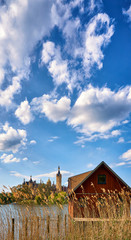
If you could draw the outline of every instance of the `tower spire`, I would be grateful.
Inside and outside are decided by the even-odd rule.
[[[59,193],[62,189],[61,184],[62,180],[62,176],[60,172],[60,166],[58,166],[58,173],[56,175],[56,189]]]

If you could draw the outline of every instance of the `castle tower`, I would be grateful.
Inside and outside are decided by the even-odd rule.
[[[61,183],[62,181],[62,176],[60,172],[60,168],[58,165],[58,173],[56,175],[56,191],[60,192],[61,191],[62,191]]]
[[[49,178],[46,184],[49,186],[47,187],[51,187],[51,180]]]

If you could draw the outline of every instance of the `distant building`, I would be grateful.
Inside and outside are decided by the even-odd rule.
[[[68,191],[68,188],[66,186],[62,186],[62,174],[60,172],[60,168],[58,165],[58,171],[56,175],[56,185],[55,185],[53,180],[53,184],[52,184],[50,179],[48,179],[46,184],[50,189],[51,187],[51,189],[54,193],[57,192],[63,191],[66,192]],[[25,181],[25,178],[22,185],[23,185],[27,186],[26,185],[32,188],[36,188],[41,184],[43,184],[42,180],[40,180],[40,183],[35,183],[37,182],[32,180],[32,176],[30,176],[30,180],[29,181]]]
[[[29,181],[25,181],[25,180],[24,178],[23,185],[26,185],[32,188],[37,187],[38,187],[38,183],[35,183],[37,182],[32,180],[32,176],[30,176],[30,180]]]
[[[62,176],[60,172],[60,168],[58,165],[58,173],[56,175],[56,191],[58,192],[62,191],[62,187],[61,184],[62,180]]]

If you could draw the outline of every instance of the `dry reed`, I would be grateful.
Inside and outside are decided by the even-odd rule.
[[[77,206],[77,218],[72,219],[66,214],[65,216],[61,208],[61,214],[54,211],[52,206],[52,208],[48,206],[47,207],[27,206],[17,205],[13,213],[11,209],[1,206],[0,211],[0,240],[49,240],[89,240],[131,240],[131,231],[130,206],[130,193],[123,190],[118,194],[115,192],[108,192],[108,195],[103,189],[103,194],[101,194],[101,198],[97,193],[93,196],[85,196],[81,201],[77,199],[77,196],[74,196],[74,201]],[[84,215],[84,221],[76,221]],[[14,230],[12,230],[12,217],[14,220]],[[11,232],[14,231],[14,234]]]

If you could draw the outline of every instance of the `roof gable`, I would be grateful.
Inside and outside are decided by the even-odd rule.
[[[79,185],[77,185],[73,188],[73,192],[75,192],[78,188],[79,187],[91,176],[97,171],[95,170],[97,170],[103,165],[114,175],[116,175],[114,176],[120,180],[118,181],[121,181],[124,185],[130,189],[130,188],[117,174],[103,161],[92,171],[88,172],[89,174],[83,179],[77,184]]]
[[[85,179],[92,171],[89,171],[87,172],[73,176],[69,178],[68,177],[69,189],[71,190],[75,188],[76,186],[77,188],[77,185]]]

